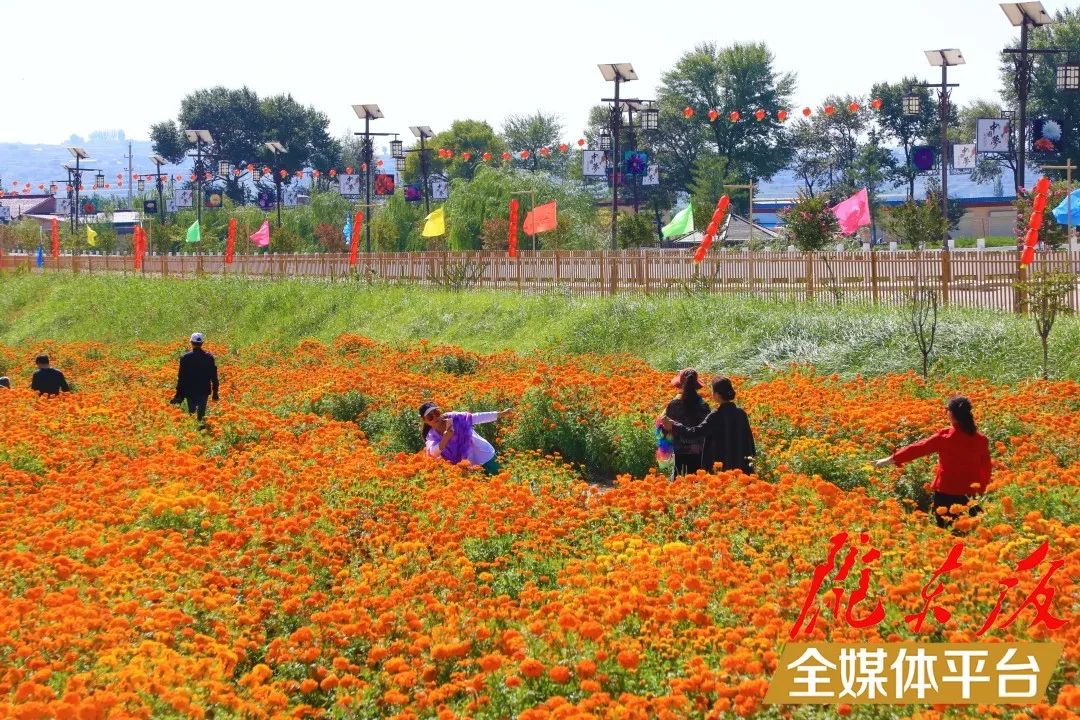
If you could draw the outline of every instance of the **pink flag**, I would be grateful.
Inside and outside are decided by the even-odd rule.
[[[270,235],[269,222],[265,220],[260,229],[248,237],[256,246],[267,247],[270,243]]]
[[[832,210],[838,221],[842,233],[846,235],[854,235],[860,227],[869,226],[871,222],[867,189],[864,188],[857,193],[834,206]]]

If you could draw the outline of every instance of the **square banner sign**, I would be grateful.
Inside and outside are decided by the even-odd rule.
[[[1009,152],[1011,135],[1011,120],[1004,118],[981,118],[977,120],[976,144],[978,153],[992,153],[1003,154]]]

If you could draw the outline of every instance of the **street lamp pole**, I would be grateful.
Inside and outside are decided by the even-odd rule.
[[[354,134],[363,136],[361,159],[365,174],[365,208],[367,212],[365,219],[365,234],[366,252],[371,253],[371,177],[373,157],[373,146],[371,138],[375,136],[382,136],[393,135],[393,133],[370,133],[370,120],[383,118],[384,114],[377,104],[359,104],[352,106],[357,117],[364,120],[364,132]]]
[[[276,196],[277,227],[281,227],[281,204],[282,182],[281,173],[279,165],[279,155],[287,152],[286,148],[278,141],[270,141],[263,144],[273,155],[273,179],[275,184]]]
[[[617,249],[618,178],[620,145],[619,130],[621,124],[622,112],[620,101],[620,86],[622,82],[639,79],[630,63],[598,64],[604,80],[614,83],[614,92],[613,105],[610,117],[612,140],[612,156],[611,160],[612,174],[612,193],[610,242],[612,251]]]
[[[423,189],[426,215],[430,213],[430,197],[428,177],[429,169],[429,160],[428,155],[429,149],[425,146],[425,141],[434,137],[435,133],[429,126],[410,126],[410,130],[419,140],[419,149],[412,149],[405,152],[418,152],[423,184]]]
[[[941,196],[940,201],[942,217],[945,221],[942,240],[942,249],[947,251],[949,230],[948,217],[948,145],[947,133],[949,121],[949,88],[959,86],[948,82],[947,73],[948,67],[965,64],[962,54],[957,48],[924,51],[931,66],[941,66],[941,82],[936,84],[932,83],[920,83],[918,87],[934,88],[939,90],[939,120],[940,124],[939,149],[939,160],[941,168]]]
[[[158,205],[160,222],[165,223],[165,211],[163,198],[164,184],[163,179],[164,177],[161,171],[162,167],[165,163],[165,159],[159,155],[150,155],[150,160],[155,164],[156,168],[155,178],[158,197]]]
[[[213,139],[208,130],[202,129],[186,129],[185,133],[188,141],[196,145],[196,156],[195,171],[198,194],[196,201],[197,215],[197,220],[201,227],[201,213],[203,202],[203,183],[206,172],[202,157],[203,153],[203,147],[213,144]]]

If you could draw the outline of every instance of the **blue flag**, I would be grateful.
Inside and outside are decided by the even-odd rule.
[[[345,223],[343,227],[343,234],[346,246],[349,246],[351,241],[352,227],[352,223],[351,218],[347,217]]]
[[[44,256],[43,249],[41,245],[39,245],[36,255],[36,264],[38,268],[42,268],[44,264]]]

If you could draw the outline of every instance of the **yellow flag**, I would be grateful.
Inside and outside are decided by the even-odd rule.
[[[422,233],[422,237],[435,237],[445,234],[445,221],[443,208],[439,208],[425,217],[425,224]]]
[[[96,246],[96,241],[97,233],[89,226],[87,226],[87,244],[90,246]]]

